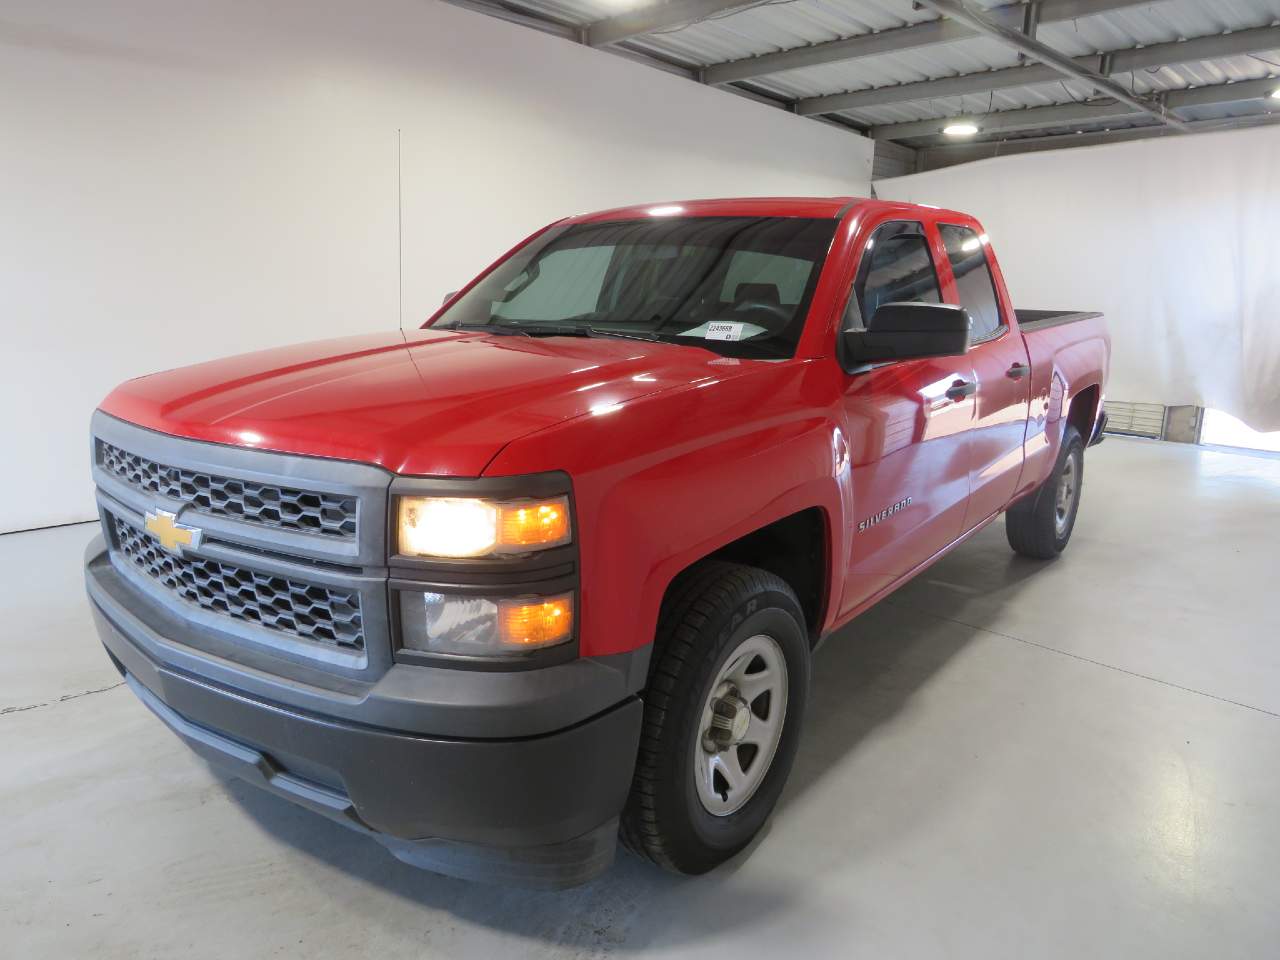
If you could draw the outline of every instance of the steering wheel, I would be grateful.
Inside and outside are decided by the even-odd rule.
[[[793,311],[779,304],[770,301],[752,300],[745,300],[734,305],[733,311],[735,315],[749,311],[763,312],[768,314],[776,320],[783,327],[791,321]],[[763,327],[767,324],[759,324]]]

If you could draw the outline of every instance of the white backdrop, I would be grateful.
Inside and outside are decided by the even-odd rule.
[[[1201,405],[1230,412],[1260,430],[1280,430],[1280,126],[1012,156],[875,183],[879,196],[958,209],[976,215],[988,229],[1016,303],[1024,308],[1104,310],[1113,338],[1113,366],[1108,395],[1116,400]]]
[[[534,228],[566,214],[620,204],[702,196],[867,193],[871,164],[870,141],[572,43],[429,0],[111,0],[6,0],[0,19],[0,445],[0,532],[91,517],[87,432],[89,413],[111,386],[128,377],[230,353],[310,338],[415,324],[484,265]],[[398,279],[397,169],[403,165],[403,292]]]

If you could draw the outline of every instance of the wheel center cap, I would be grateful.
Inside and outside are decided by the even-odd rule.
[[[719,697],[712,703],[712,717],[707,737],[720,750],[741,742],[745,737],[750,726],[751,712],[749,704],[734,692],[730,692]]]

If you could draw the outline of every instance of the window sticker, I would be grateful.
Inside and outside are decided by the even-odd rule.
[[[707,325],[704,339],[722,341],[739,341],[742,337],[744,324],[739,322],[712,322]]]

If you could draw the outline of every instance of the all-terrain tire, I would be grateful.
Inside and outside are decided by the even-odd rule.
[[[633,786],[621,820],[621,839],[630,850],[669,870],[686,874],[703,874],[745,848],[765,823],[782,791],[796,752],[808,693],[810,648],[801,607],[791,587],[778,576],[756,568],[711,560],[694,567],[674,582],[661,612],[645,701],[645,713]],[[751,656],[752,645],[785,664],[785,678],[778,676],[778,700],[768,697],[767,712],[781,706],[781,732],[769,757],[750,758],[767,762],[755,787],[738,809],[713,813],[707,808],[697,766],[708,743],[704,726],[715,691],[726,687],[721,675]]]
[[[1084,477],[1083,459],[1084,443],[1075,427],[1068,424],[1065,430],[1057,461],[1051,474],[1037,490],[1014,505],[1006,512],[1006,535],[1011,548],[1021,555],[1037,559],[1053,559],[1063,551],[1069,542],[1079,509]]]

